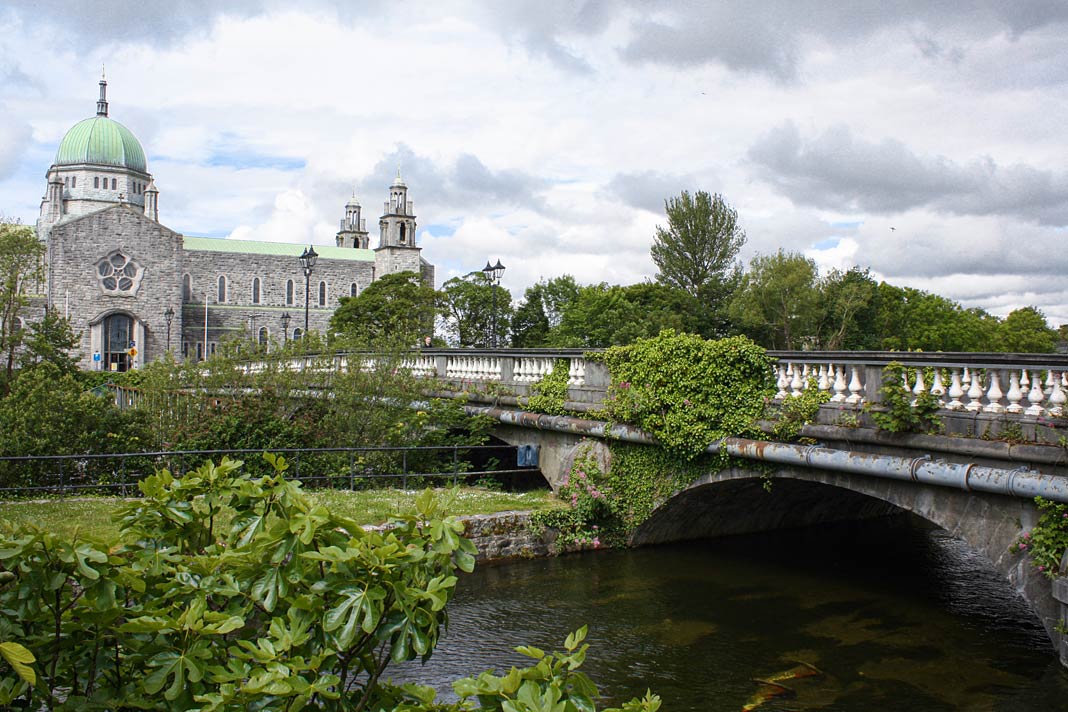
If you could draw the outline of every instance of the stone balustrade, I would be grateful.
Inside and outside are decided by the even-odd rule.
[[[770,351],[776,362],[773,368],[777,400],[799,393],[812,381],[819,390],[831,393],[830,403],[843,407],[878,403],[884,368],[895,361],[905,368],[906,386],[917,396],[924,391],[934,395],[946,410],[975,413],[1062,417],[1068,414],[1068,356],[1055,354]],[[565,360],[568,365],[568,383],[575,402],[594,403],[606,393],[609,378],[602,364],[585,358],[584,354],[597,349],[422,349],[403,359],[403,366],[417,376],[477,389],[479,384],[497,384],[519,395],[528,395],[530,386],[550,374],[558,361]],[[374,354],[338,354],[333,357],[333,368],[346,369],[351,359],[359,357],[365,369],[374,364]],[[314,359],[295,359],[286,366],[294,370],[309,368]],[[252,372],[261,369],[263,364],[250,363],[245,367]]]
[[[894,361],[904,366],[904,385],[918,397],[922,392],[931,393],[946,410],[961,412],[1059,417],[1066,414],[1065,405],[1068,400],[1068,358],[1063,355],[1039,354],[849,352],[771,352],[778,360],[775,371],[778,400],[798,393],[812,380],[819,390],[832,393],[831,403],[858,405],[878,401],[884,367]]]

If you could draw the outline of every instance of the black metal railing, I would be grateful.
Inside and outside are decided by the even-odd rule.
[[[399,485],[403,488],[468,482],[484,478],[498,478],[535,471],[535,467],[517,465],[517,446],[501,445],[444,445],[438,446],[403,447],[273,448],[269,452],[284,456],[289,462],[288,476],[301,481],[309,488],[354,490]],[[0,496],[10,497],[100,494],[135,496],[139,495],[138,480],[166,468],[178,477],[209,460],[217,462],[226,456],[243,461],[245,470],[255,477],[270,474],[274,469],[261,456],[264,449],[219,449],[106,454],[0,457]]]

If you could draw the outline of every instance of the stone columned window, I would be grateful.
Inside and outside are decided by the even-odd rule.
[[[96,266],[96,273],[101,289],[105,294],[121,296],[134,296],[138,290],[144,274],[144,268],[134,260],[119,250],[115,250],[99,261]]]

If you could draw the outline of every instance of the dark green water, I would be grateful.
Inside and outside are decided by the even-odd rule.
[[[557,650],[567,632],[587,622],[592,646],[586,668],[610,701],[618,702],[652,689],[663,697],[665,710],[740,710],[769,688],[781,693],[754,708],[766,712],[789,710],[1068,710],[1068,682],[1042,630],[1026,606],[978,556],[942,532],[921,530],[899,519],[622,551],[601,552],[483,567],[462,581],[451,611],[451,628],[429,664],[406,666],[397,677],[449,690],[449,681],[489,668],[501,670],[525,660],[511,650],[522,643]],[[809,670],[798,663],[812,664],[819,673],[787,680],[789,670]],[[762,686],[752,678],[776,679],[789,690]]]

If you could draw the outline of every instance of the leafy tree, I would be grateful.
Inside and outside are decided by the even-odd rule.
[[[354,341],[363,343],[393,341],[409,346],[422,343],[424,337],[431,334],[440,296],[438,292],[425,284],[416,272],[401,272],[383,276],[373,282],[356,297],[343,297],[330,322],[331,334],[340,334]]]
[[[730,316],[739,327],[759,344],[772,349],[797,349],[810,344],[815,336],[819,317],[818,291],[816,282],[817,270],[814,262],[798,253],[785,252],[781,248],[775,255],[758,255],[751,260],[749,272],[745,276],[729,307]]]
[[[550,328],[549,321],[545,308],[543,292],[540,283],[527,288],[523,300],[514,310],[511,325],[512,346],[519,348],[531,348],[545,346],[548,340]]]
[[[580,288],[571,275],[564,275],[548,280],[541,280],[526,290],[523,301],[515,310],[512,321],[512,344],[517,347],[541,347],[549,345],[551,338],[551,331],[559,326],[565,312],[578,297]]]
[[[721,195],[698,191],[692,196],[684,190],[679,196],[664,201],[669,224],[666,229],[658,226],[651,251],[652,258],[658,269],[657,281],[684,290],[697,298],[709,285],[724,281],[739,251],[746,239],[745,233],[738,224],[736,211],[728,205]]]
[[[509,292],[501,286],[493,284],[480,270],[461,277],[452,278],[443,285],[441,292],[440,313],[443,318],[444,330],[449,340],[457,346],[490,346],[496,328],[497,342],[505,345],[508,341],[507,333],[512,317],[511,298]]]
[[[819,281],[820,320],[817,329],[819,348],[827,350],[872,350],[880,347],[874,328],[876,308],[875,301],[878,285],[867,270],[854,267],[846,271],[834,270]]]
[[[996,351],[1016,353],[1052,353],[1055,349],[1059,334],[1049,327],[1043,314],[1035,307],[1029,306],[1014,310],[997,326]]]
[[[31,368],[43,362],[53,363],[64,374],[78,374],[78,358],[72,354],[78,343],[78,339],[71,327],[70,320],[61,316],[53,309],[48,309],[40,321],[30,323],[27,335],[24,340],[24,348],[19,358],[20,369]]]
[[[992,350],[998,321],[981,309],[963,309],[958,303],[936,294],[907,287],[899,287],[882,282],[879,286],[876,297],[876,313],[875,322],[882,348],[898,350],[949,351],[981,351]]]
[[[87,391],[72,373],[63,373],[55,363],[45,361],[22,373],[14,381],[11,392],[0,401],[0,451],[7,455],[43,455],[142,451],[148,436],[143,416],[133,411],[120,411],[109,398],[97,396]]]
[[[581,288],[576,299],[567,306],[558,327],[551,331],[549,340],[551,346],[566,347],[603,347],[626,344],[636,339],[653,337],[665,329],[674,329],[681,332],[695,333],[700,331],[701,305],[696,298],[682,290],[658,283],[642,283],[626,286],[612,286],[602,283]]]
[[[7,384],[5,383],[5,394],[11,379],[16,359],[16,352],[24,338],[24,330],[20,328],[20,315],[29,303],[28,291],[42,278],[43,268],[44,244],[38,240],[29,227],[0,221],[0,352],[6,355]]]

